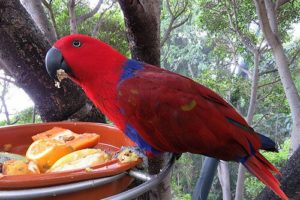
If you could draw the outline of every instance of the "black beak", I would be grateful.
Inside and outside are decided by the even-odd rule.
[[[67,74],[71,73],[71,69],[67,64],[64,59],[61,53],[57,48],[53,47],[50,49],[49,49],[46,55],[45,61],[46,67],[46,69],[51,78],[52,78],[58,81],[57,74],[57,70],[61,69],[65,71]]]

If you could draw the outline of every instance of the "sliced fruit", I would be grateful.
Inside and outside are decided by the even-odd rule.
[[[71,146],[74,150],[78,150],[86,148],[89,148],[94,146],[98,144],[100,137],[98,134],[92,133],[84,133],[82,134],[78,134],[78,138],[77,136],[74,140],[67,141],[66,143]]]
[[[39,174],[40,172],[38,167],[33,161],[15,160],[8,160],[3,163],[2,170],[3,175],[17,175],[34,174]]]
[[[96,165],[102,164],[110,160],[111,156],[105,152],[99,149],[82,149],[69,154],[61,158],[57,161],[55,163],[48,171],[49,172],[56,172],[69,170],[82,169],[90,169],[90,167],[92,167]]]
[[[35,162],[39,168],[41,172],[45,172],[47,170],[59,159],[65,155],[71,153],[73,150],[73,148],[65,143],[54,139],[39,139],[41,140],[37,140],[30,145],[26,153],[26,158]]]
[[[89,133],[77,134],[71,131],[72,130],[64,129],[59,127],[55,127],[47,131],[33,136],[32,138],[33,140],[51,138],[51,139],[55,139],[63,142],[73,147],[74,150],[78,150],[95,146],[99,142],[100,136],[100,135],[93,133]]]
[[[47,131],[37,134],[33,136],[32,137],[32,138],[34,141],[40,139],[45,139],[49,138],[56,139],[62,141],[64,141],[68,139],[73,139],[79,135],[75,133],[70,130],[58,127],[55,127]]]
[[[25,162],[26,158],[27,157],[22,156],[22,155],[10,153],[4,152],[0,152],[0,164],[1,164],[8,160],[24,160]]]

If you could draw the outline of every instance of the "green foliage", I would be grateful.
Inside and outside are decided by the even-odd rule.
[[[123,16],[119,8],[115,6],[111,9],[108,12],[104,17],[104,22],[100,31],[97,37],[103,41],[109,44],[115,48],[123,54],[129,57],[130,55],[130,51],[128,45],[128,44],[125,33],[125,26]]]
[[[11,122],[17,122],[14,124],[25,124],[32,123],[33,109],[32,107],[26,109],[22,111],[21,111],[12,117]],[[36,123],[41,122],[42,122],[40,116],[38,115],[36,115],[36,119],[35,121]],[[3,121],[0,121],[0,126],[4,126],[8,124],[7,123],[4,119]]]
[[[287,160],[289,155],[291,142],[290,139],[286,139],[283,144],[280,146],[279,151],[278,153],[270,152],[262,152],[262,156],[263,155],[272,163],[277,167],[280,168],[284,166]]]
[[[191,198],[190,194],[191,194],[196,183],[200,168],[202,163],[202,159],[200,155],[191,154],[189,153],[184,153],[186,154],[182,154],[179,160],[177,160],[173,169],[172,182],[171,180],[172,190],[172,195],[174,199],[189,199]]]
[[[115,48],[125,55],[129,56],[130,54],[128,43],[126,39],[124,20],[120,9],[116,4],[106,12],[102,17],[103,22],[99,32],[98,31],[97,38],[98,38],[114,47]],[[53,9],[60,37],[70,34],[70,28],[69,15],[67,5],[67,0],[61,1],[53,1],[52,6],[53,4]],[[101,14],[97,13],[92,17],[88,19],[82,23],[78,24],[78,33],[82,34],[91,35],[92,31],[93,31],[94,27],[98,21]],[[81,16],[91,10],[88,0],[81,0],[76,4],[76,8],[75,10],[76,16]]]
[[[57,30],[59,34],[60,37],[67,35],[70,33],[69,19],[69,15],[67,7],[67,0],[58,1],[56,0],[52,2],[52,7],[54,14],[58,30]]]

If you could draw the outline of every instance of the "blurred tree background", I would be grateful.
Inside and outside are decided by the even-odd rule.
[[[254,2],[237,0],[212,1],[198,0],[161,0],[161,67],[187,76],[212,89],[225,98],[246,118],[251,98],[254,77],[257,77],[255,104],[255,110],[253,114],[252,125],[256,131],[272,138],[279,146],[279,153],[262,153],[279,168],[284,166],[290,154],[292,123],[291,112],[271,50],[260,27]],[[46,16],[54,30],[56,39],[71,33],[72,22],[70,20],[72,5],[77,20],[76,29],[78,33],[92,35],[111,45],[130,58],[130,51],[125,32],[125,26],[122,12],[117,2],[109,0],[98,1],[94,4],[87,0],[79,0],[75,1],[69,0],[42,0],[40,3]],[[284,52],[287,57],[291,74],[298,91],[300,90],[300,32],[299,19],[300,1],[285,1],[277,10],[279,34],[284,48]],[[191,194],[196,182],[203,160],[202,156],[185,153],[176,163],[172,173],[172,195],[175,200],[191,199]],[[7,107],[8,96],[10,89],[17,86],[9,74],[1,70],[0,77],[0,109],[2,116],[0,125],[21,124],[41,121],[38,111],[31,107],[16,113]],[[250,175],[246,174],[243,199],[254,199],[263,188],[262,184]],[[230,198],[234,200],[238,168],[237,163],[229,163],[226,173],[229,173]],[[214,200],[223,198],[220,180],[216,175],[209,199]],[[255,63],[255,54],[259,62]],[[298,31],[296,35],[296,26]]]

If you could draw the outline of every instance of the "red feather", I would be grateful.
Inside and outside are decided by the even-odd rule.
[[[280,188],[278,180],[272,175],[272,171],[276,173],[280,172],[257,151],[262,147],[261,138],[246,122],[234,108],[216,93],[202,85],[197,83],[190,79],[172,72],[149,65],[145,65],[140,69],[134,69],[131,76],[122,79],[126,58],[108,45],[87,36],[79,35],[72,35],[60,39],[54,46],[62,52],[65,60],[72,70],[71,78],[82,87],[94,104],[122,130],[126,133],[126,125],[130,124],[138,133],[140,137],[157,150],[178,153],[189,152],[202,154],[224,160],[232,160],[242,162],[250,172],[268,186],[283,199],[288,199]],[[79,48],[72,47],[73,39],[80,40],[83,45]],[[265,139],[268,143],[268,148],[272,149],[272,142]]]
[[[153,66],[147,65],[133,77],[122,82],[118,88],[120,107],[124,110],[126,121],[133,125],[138,131],[144,139],[158,150],[180,153],[185,152],[199,153],[225,160],[236,160],[247,155],[251,155],[250,142],[256,151],[261,145],[257,136],[252,130],[249,132],[229,122],[227,118],[232,119],[245,126],[248,127],[246,122],[235,110],[235,109],[218,95],[209,89],[185,77]]]

